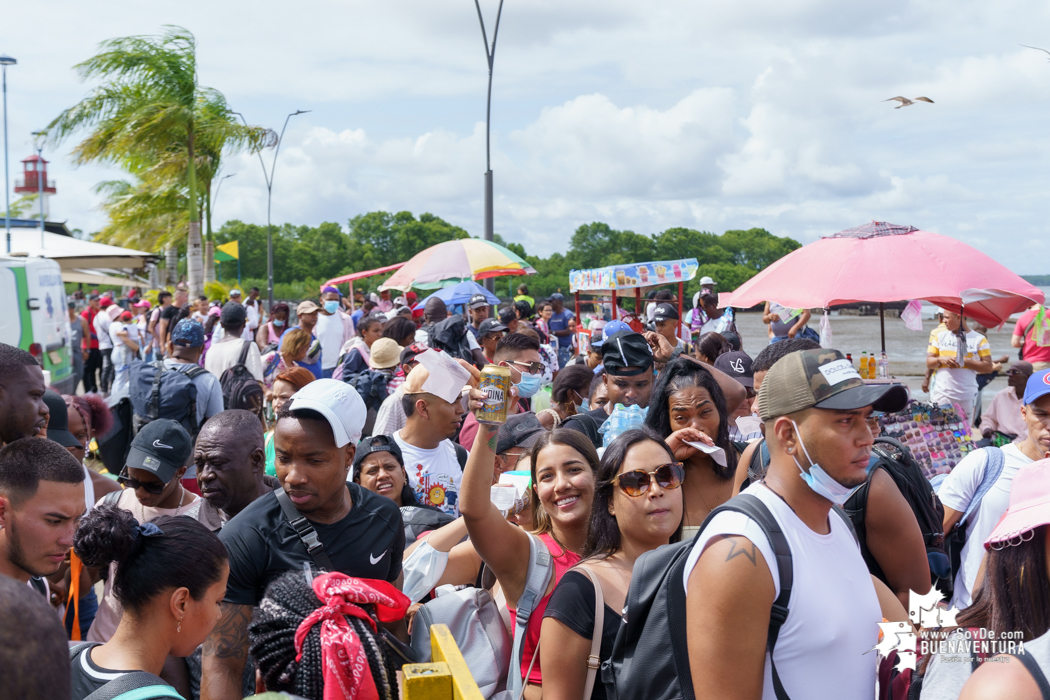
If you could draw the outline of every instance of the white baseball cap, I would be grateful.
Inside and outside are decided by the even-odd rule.
[[[357,390],[344,382],[332,379],[320,379],[309,383],[292,396],[289,406],[290,410],[306,409],[316,411],[326,418],[332,429],[337,448],[342,447],[351,442],[355,444],[360,440],[367,414],[367,409]]]

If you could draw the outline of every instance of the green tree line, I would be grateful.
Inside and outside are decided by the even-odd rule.
[[[776,236],[763,229],[731,230],[720,235],[679,227],[650,235],[615,229],[602,222],[581,225],[573,234],[567,252],[541,257],[531,254],[522,244],[505,242],[497,233],[495,241],[523,258],[536,270],[536,275],[496,278],[496,294],[506,297],[519,282],[526,282],[533,297],[540,298],[558,291],[568,293],[569,271],[608,265],[696,257],[700,265],[697,277],[686,286],[687,296],[699,289],[699,278],[707,274],[717,281],[719,291],[730,291],[779,258],[801,246],[791,238]],[[314,227],[287,224],[273,227],[275,295],[282,298],[301,298],[314,295],[323,281],[349,273],[373,269],[405,261],[426,248],[444,241],[471,237],[467,231],[427,212],[417,217],[408,211],[399,213],[373,212],[351,218],[345,229],[335,222],[326,222]],[[238,240],[242,286],[265,288],[267,226],[231,220],[214,232],[217,245]],[[216,263],[217,276],[226,284],[237,280],[237,261]],[[374,289],[390,275],[360,280],[354,289]]]

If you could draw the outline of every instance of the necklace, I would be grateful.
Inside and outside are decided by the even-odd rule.
[[[694,480],[694,490],[700,497],[704,503],[709,513],[713,510],[707,501],[699,487]],[[719,485],[717,495],[718,502],[721,502],[721,493],[722,485]]]
[[[181,494],[179,504],[175,511],[174,516],[178,516],[180,512],[184,502],[186,493],[186,489],[180,485]],[[144,510],[145,507],[139,502],[140,508],[140,514],[141,516],[140,523],[144,523],[147,521],[146,516]]]

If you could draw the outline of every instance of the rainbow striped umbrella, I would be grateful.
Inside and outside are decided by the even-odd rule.
[[[406,291],[412,287],[423,289],[434,289],[456,284],[465,280],[477,280],[501,276],[535,274],[535,270],[519,257],[506,248],[490,241],[470,238],[447,241],[428,248],[415,255],[390,277],[379,289],[395,289]]]

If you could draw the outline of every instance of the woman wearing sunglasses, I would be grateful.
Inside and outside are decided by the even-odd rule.
[[[588,534],[598,458],[591,442],[584,434],[574,430],[558,429],[542,435],[534,445],[530,460],[532,481],[530,497],[538,504],[536,528],[531,535],[508,521],[489,499],[493,482],[498,426],[481,424],[465,467],[460,494],[460,511],[475,549],[494,574],[504,593],[509,609],[513,611],[525,590],[530,558],[530,537],[535,536],[549,552],[554,572],[548,587],[528,618],[520,668],[512,664],[511,673],[526,679],[525,700],[539,700],[543,695],[541,666],[537,648],[543,611],[558,580],[579,561]],[[512,624],[516,624],[516,614],[511,613]]]
[[[597,482],[591,516],[591,526],[584,549],[582,562],[563,576],[546,607],[540,635],[540,662],[544,668],[543,700],[576,700],[585,696],[588,673],[588,659],[595,630],[595,589],[591,574],[598,579],[604,604],[599,659],[608,659],[620,623],[634,564],[641,554],[679,539],[683,510],[682,482],[686,472],[663,440],[649,428],[626,431],[609,445],[598,468]],[[607,690],[596,676],[589,698],[605,700]]]
[[[724,394],[711,373],[700,363],[688,358],[679,358],[668,363],[657,380],[652,392],[646,425],[666,440],[676,460],[684,463],[687,483],[683,491],[684,504],[683,539],[693,537],[711,510],[727,501],[739,491],[740,483],[746,475],[746,466],[737,475],[738,453],[729,436],[729,412]],[[719,450],[709,454],[688,442],[701,443]]]

